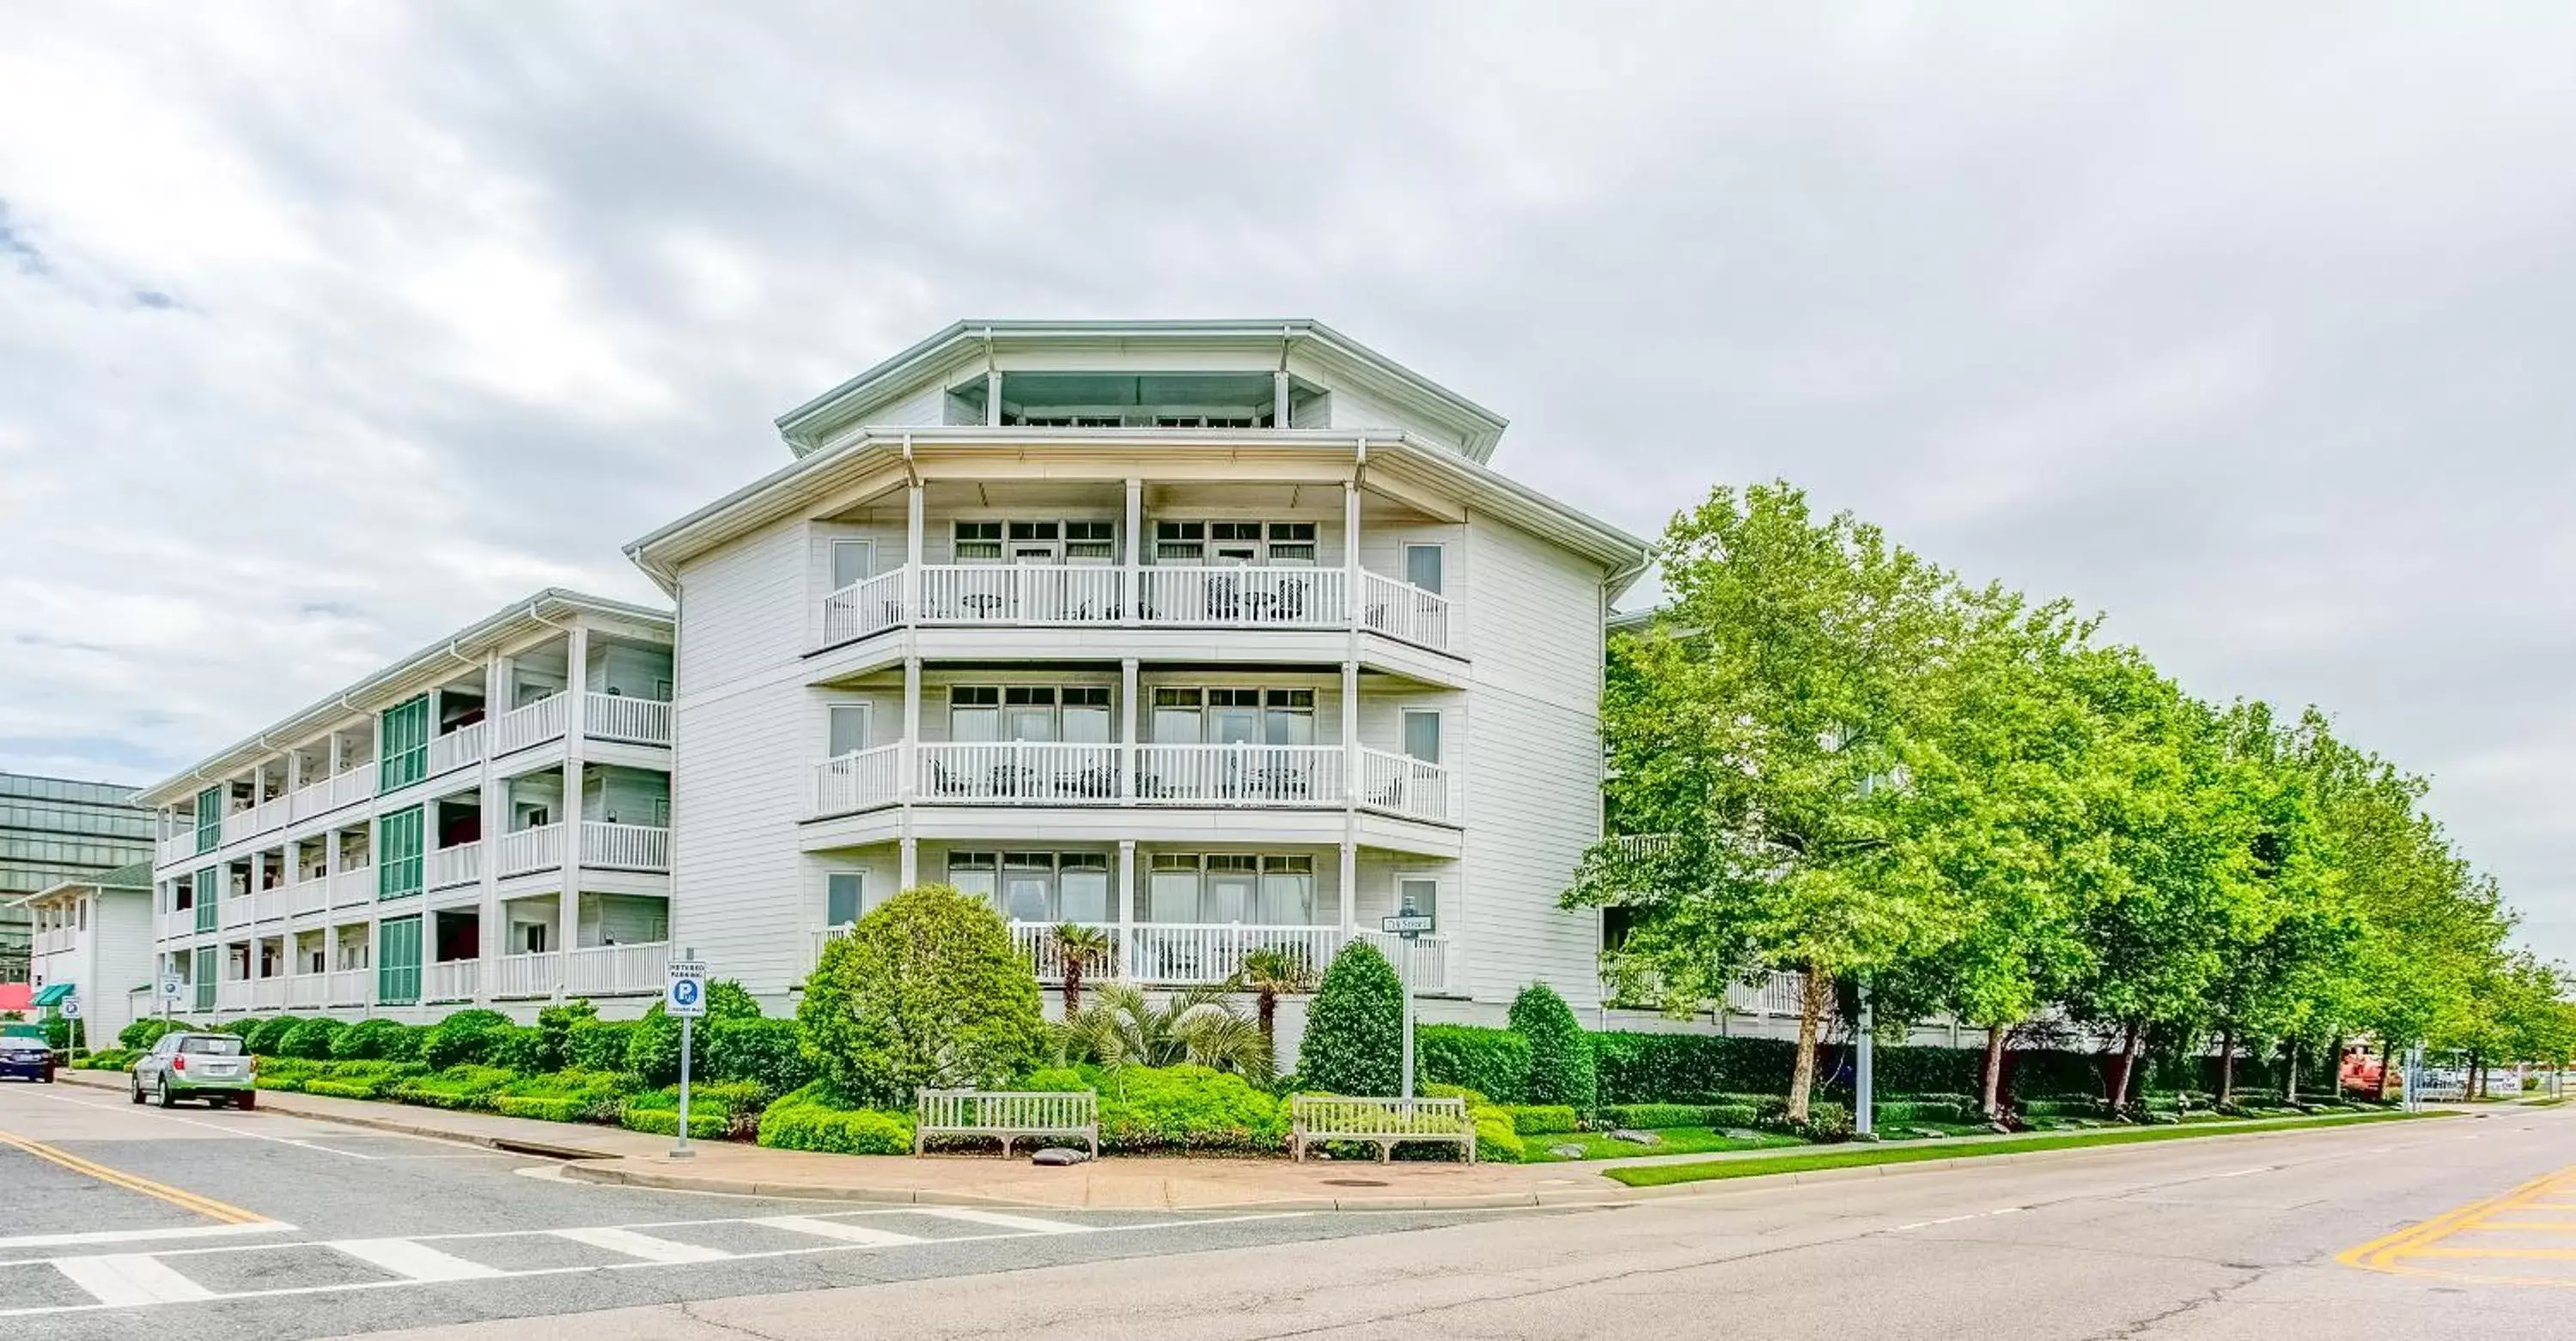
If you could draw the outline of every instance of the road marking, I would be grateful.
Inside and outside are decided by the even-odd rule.
[[[448,1281],[491,1278],[507,1274],[496,1268],[459,1258],[409,1239],[384,1238],[330,1241],[323,1246],[416,1281]]]
[[[212,1299],[214,1293],[183,1276],[165,1264],[149,1255],[107,1255],[55,1259],[54,1265],[67,1278],[92,1295],[101,1305],[115,1307]]]
[[[203,1196],[96,1163],[47,1144],[0,1130],[0,1144],[118,1187],[147,1195],[222,1223],[249,1223],[264,1220],[262,1216]]]
[[[683,1264],[726,1260],[734,1255],[717,1249],[652,1237],[622,1228],[589,1228],[550,1230],[554,1236],[634,1257],[646,1261],[667,1264]]]
[[[837,1221],[810,1217],[789,1215],[757,1219],[749,1222],[782,1230],[819,1236],[856,1244],[880,1246],[896,1246],[930,1241],[919,1237]]]
[[[2240,1169],[2209,1175],[2210,1179],[2223,1179],[2240,1177],[2269,1172],[2282,1166],[2267,1165]]]
[[[147,1241],[208,1238],[293,1231],[295,1226],[278,1221],[263,1220],[250,1222],[125,1230],[86,1231],[24,1235],[0,1238],[0,1249],[99,1245]]]
[[[2576,1278],[2515,1276],[2434,1268],[2410,1264],[2427,1260],[2576,1261],[2576,1248],[2486,1248],[2447,1245],[2456,1236],[2478,1231],[2505,1228],[2515,1223],[2497,1217],[2547,1205],[2545,1198],[2576,1189],[2576,1166],[2528,1181],[2501,1194],[2457,1207],[2418,1224],[2407,1226],[2338,1254],[2338,1263],[2386,1273],[2487,1283],[2576,1288]]]
[[[909,1208],[916,1213],[948,1219],[1040,1234],[1056,1234],[1089,1232],[1092,1227],[1068,1222],[1029,1217],[971,1208],[920,1206]]]

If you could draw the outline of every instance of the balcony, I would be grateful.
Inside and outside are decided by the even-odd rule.
[[[77,929],[66,927],[39,931],[34,934],[31,948],[34,955],[42,955],[69,951],[76,948],[78,939]]]
[[[425,865],[424,888],[430,890],[450,888],[477,883],[481,879],[483,843],[476,841],[430,850]]]
[[[289,794],[287,811],[289,822],[298,822],[364,801],[373,794],[376,780],[373,764],[362,764],[347,769],[340,773],[308,784]]]
[[[1369,940],[1405,971],[1416,994],[1447,991],[1449,943],[1445,935],[1427,935],[1409,943],[1364,930],[1347,933],[1339,926],[1269,926],[1246,924],[1093,924],[1111,943],[1109,963],[1089,965],[1088,976],[1160,985],[1208,985],[1232,980],[1252,951],[1278,950],[1299,958],[1319,975],[1351,937]],[[1053,924],[1014,922],[1009,929],[1014,942],[1040,980],[1060,981],[1063,967]]]
[[[668,747],[672,737],[671,705],[667,702],[602,693],[585,693],[584,698],[584,735],[591,739]]]
[[[287,1003],[289,979],[283,975],[273,975],[253,980],[252,1005],[254,1009],[269,1010],[282,1009]]]
[[[284,920],[287,914],[287,886],[275,885],[259,890],[253,897],[253,921],[263,923]]]
[[[246,978],[227,978],[220,981],[214,1002],[214,1009],[230,1011],[250,1010],[253,998],[252,983]]]
[[[318,1009],[329,1003],[327,974],[300,974],[286,978],[286,1006],[292,1009]]]
[[[167,910],[161,914],[159,925],[161,939],[173,939],[193,935],[198,929],[196,914],[192,908]]]
[[[368,905],[375,901],[378,893],[377,873],[372,865],[362,865],[339,871],[330,877],[330,906],[335,909]]]
[[[287,887],[288,917],[299,917],[324,912],[330,905],[330,877],[322,875],[316,875]]]
[[[476,722],[432,738],[427,747],[425,776],[434,777],[480,762],[484,756],[485,723]]]
[[[423,967],[422,1003],[427,1004],[465,1002],[475,999],[480,961],[471,958],[432,963]]]
[[[192,829],[165,837],[158,844],[157,863],[164,866],[182,863],[194,858],[198,851],[196,833]]]
[[[1455,824],[1458,811],[1452,775],[1444,766],[1364,746],[1347,756],[1340,746],[1066,744],[1050,742],[924,743],[916,747],[918,773],[909,799],[918,803],[1011,806],[1107,805],[1337,809],[1346,805],[1432,823]],[[829,759],[815,768],[815,815],[850,813],[903,802],[904,746],[898,743]]]
[[[568,700],[562,695],[557,694],[525,704],[505,714],[494,723],[494,755],[507,754],[561,737],[568,730],[569,712]]]
[[[1446,597],[1385,576],[1362,571],[1355,600],[1348,570],[1335,568],[1150,566],[1135,570],[1132,583],[1127,569],[1105,565],[932,565],[889,571],[833,591],[821,599],[817,651],[912,623],[927,626],[1114,627],[1118,626],[1265,629],[1359,629],[1441,652],[1451,650],[1451,608]],[[907,603],[908,576],[918,571],[918,590]]]
[[[560,868],[563,854],[563,825],[555,824],[523,829],[505,834],[500,841],[498,875],[503,878]]]
[[[662,873],[669,870],[669,831],[662,827],[583,821],[580,825],[580,864],[588,868]],[[506,833],[500,841],[498,874],[502,879],[561,868],[565,859],[565,825],[553,824]]]
[[[227,930],[250,925],[253,919],[255,900],[247,894],[227,894],[219,900],[221,926]]]
[[[670,947],[666,941],[639,944],[581,948],[565,952],[545,952],[504,955],[492,961],[491,996],[495,999],[532,999],[553,997],[657,994],[666,987]]]

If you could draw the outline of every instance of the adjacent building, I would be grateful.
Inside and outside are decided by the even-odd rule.
[[[18,901],[62,882],[109,871],[150,857],[154,822],[149,811],[137,805],[134,788],[113,784],[0,772],[0,982],[29,982],[32,933],[32,915]]]
[[[63,881],[15,902],[33,925],[32,1007],[50,1012],[76,1008],[92,1039],[108,1040],[146,1009],[156,959],[151,860],[147,858],[113,871]]]

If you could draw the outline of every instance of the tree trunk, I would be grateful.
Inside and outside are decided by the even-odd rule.
[[[2339,1102],[2346,1098],[2343,1076],[2345,1037],[2339,1033],[2332,1038],[2326,1057],[2328,1069],[2331,1078],[2329,1100]]]
[[[2380,1065],[2374,1097],[2379,1102],[2384,1103],[2388,1101],[2390,1085],[2390,1073],[2393,1062],[2393,1041],[2384,1039],[2380,1059]]]
[[[2285,1105],[2294,1107],[2297,1103],[2297,1087],[2299,1048],[2296,1038],[2287,1038],[2283,1044],[2284,1071],[2283,1078],[2283,1100]]]
[[[2152,1039],[2152,1029],[2142,1025],[2137,1031],[2130,1046],[2123,1091],[2119,1099],[2119,1107],[2126,1108],[2138,1101],[2136,1096],[2142,1092],[2145,1084],[2143,1059]]]
[[[2124,1026],[2122,1042],[2110,1056],[2106,1071],[2105,1095],[2107,1103],[2115,1109],[2122,1104],[2128,1085],[2142,1031],[2139,1023],[2132,1021]]]
[[[1989,1026],[1982,1077],[1982,1111],[1990,1120],[2000,1118],[2000,1102],[2002,1073],[2009,1036],[2009,1026]]]
[[[1817,1043],[1822,1014],[1831,1001],[1832,983],[1827,976],[1810,967],[1806,970],[1794,1070],[1787,1102],[1787,1119],[1792,1122],[1805,1122],[1809,1116],[1810,1100],[1816,1067]]]
[[[1275,1018],[1277,1003],[1276,993],[1264,989],[1257,995],[1256,1004],[1258,1026],[1263,1039],[1275,1058]]]
[[[2233,1103],[2236,1039],[2232,1026],[2222,1031],[2220,1073],[2216,1104],[2222,1108]]]
[[[1080,1009],[1083,970],[1080,955],[1063,955],[1062,978],[1062,990],[1064,1014],[1069,1021]]]

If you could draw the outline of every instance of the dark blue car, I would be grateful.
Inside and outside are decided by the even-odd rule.
[[[55,1057],[42,1024],[11,1023],[0,1025],[0,1078],[13,1078],[52,1083],[55,1077]]]

